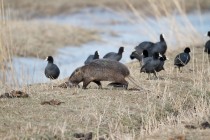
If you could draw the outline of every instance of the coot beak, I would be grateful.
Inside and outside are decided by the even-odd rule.
[[[163,57],[162,56],[159,52],[159,57]]]
[[[204,36],[208,36],[208,33],[205,33]]]
[[[45,61],[48,61],[48,57],[46,57]]]

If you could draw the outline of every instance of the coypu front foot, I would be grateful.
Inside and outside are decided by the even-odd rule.
[[[91,81],[86,79],[83,81],[83,85],[82,89],[87,89],[87,87]]]
[[[102,89],[102,85],[100,81],[92,81],[98,85],[99,89]]]

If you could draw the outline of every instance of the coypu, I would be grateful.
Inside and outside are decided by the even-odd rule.
[[[205,50],[203,51],[209,54],[210,54],[210,40],[208,40],[205,45]],[[210,31],[208,31],[208,34],[207,32],[206,36],[210,37]]]
[[[187,64],[190,60],[190,54],[189,54],[191,51],[189,47],[186,47],[184,50],[184,52],[177,55],[174,60],[174,65],[176,65],[181,73],[180,68],[180,67],[184,67],[186,64],[187,66]]]
[[[58,67],[56,66],[58,65],[53,64],[53,60],[54,61],[52,56],[48,56],[45,60],[49,62],[48,63],[45,69],[45,75],[46,77],[51,79],[51,80],[53,79],[57,79],[59,77],[60,71]]]
[[[118,61],[120,61],[122,57],[122,53],[124,52],[124,47],[120,47],[118,53],[112,52],[106,54],[103,58],[106,59]]]
[[[84,63],[86,65],[93,61],[93,60],[98,59],[99,59],[99,52],[97,51],[95,51],[94,55],[89,55],[88,57]]]
[[[86,65],[85,65],[76,69],[71,75],[68,81],[67,85],[70,86],[75,86],[79,84],[81,82],[83,82],[83,88],[86,89],[86,88],[90,82],[92,82],[96,83],[99,87],[100,88],[102,88],[101,82],[99,81],[111,81],[113,82],[122,84],[126,88],[128,87],[128,83],[125,79],[125,77],[128,77],[130,73],[127,67],[123,64],[117,61],[105,59],[97,59]]]

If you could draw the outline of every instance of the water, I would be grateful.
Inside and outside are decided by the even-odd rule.
[[[87,57],[92,54],[98,49],[101,58],[107,53],[112,51],[117,53],[119,46],[124,46],[125,48],[121,62],[126,63],[130,61],[129,55],[130,55],[136,45],[143,41],[148,40],[155,41],[153,42],[159,41],[159,35],[163,32],[166,36],[166,40],[169,48],[176,46],[176,40],[173,35],[174,35],[174,31],[181,31],[185,36],[186,26],[186,19],[181,16],[176,15],[172,17],[164,17],[157,20],[153,18],[145,18],[142,20],[138,21],[135,16],[131,13],[119,13],[112,11],[103,9],[93,8],[88,8],[76,13],[71,15],[65,16],[60,16],[48,19],[38,19],[41,20],[49,20],[56,23],[61,24],[66,24],[73,25],[85,28],[99,30],[103,42],[91,42],[84,44],[80,47],[72,46],[64,46],[64,48],[58,49],[58,52],[56,56],[54,56],[55,63],[59,66],[61,73],[58,79],[62,79],[68,77],[76,67],[82,66]],[[47,64],[47,62],[43,60],[35,58],[27,58],[15,57],[13,60],[14,69],[15,71],[14,75],[17,76],[20,85],[25,84],[38,83],[49,82],[49,79],[46,78],[44,74],[44,69]],[[201,16],[194,13],[188,15],[188,20],[200,34],[206,33],[209,29],[210,18],[210,13],[205,13]],[[169,25],[171,20],[176,20],[178,25],[179,29],[172,28],[174,26]],[[189,43],[189,41],[186,41],[183,37],[183,43]]]

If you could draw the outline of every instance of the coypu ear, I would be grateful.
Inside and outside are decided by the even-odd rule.
[[[78,68],[74,71],[73,72],[70,77],[70,78],[76,74],[77,72],[78,74],[79,68]]]

